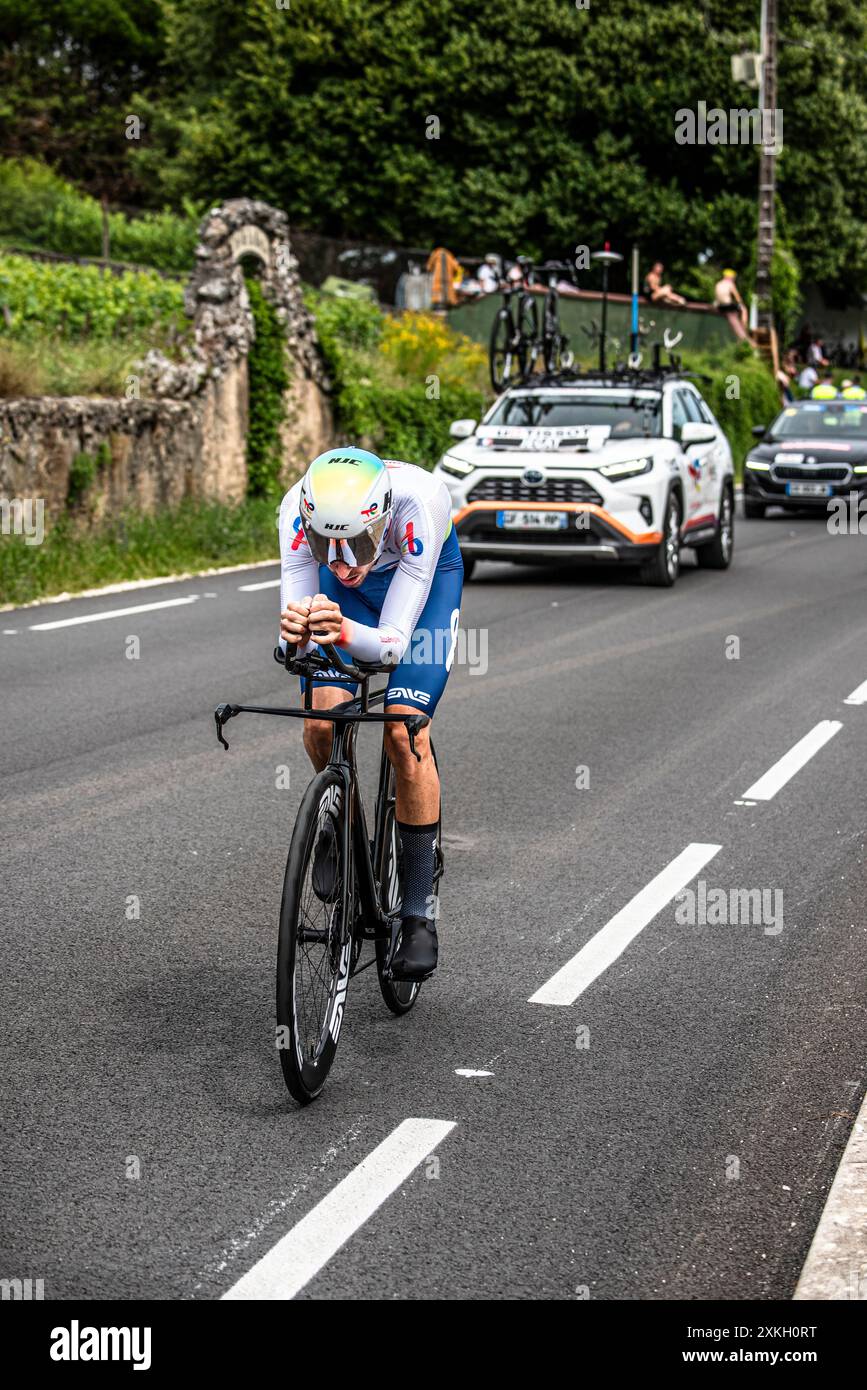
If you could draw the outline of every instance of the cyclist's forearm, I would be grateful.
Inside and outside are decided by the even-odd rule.
[[[359,660],[386,664],[397,665],[402,657],[409,640],[396,628],[389,626],[372,627],[344,617],[338,645]]]

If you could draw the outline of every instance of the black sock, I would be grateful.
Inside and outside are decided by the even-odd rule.
[[[435,917],[433,910],[433,885],[435,865],[435,850],[438,825],[413,825],[397,822],[403,853],[403,893],[401,911],[402,921],[411,916],[426,917],[433,921]]]

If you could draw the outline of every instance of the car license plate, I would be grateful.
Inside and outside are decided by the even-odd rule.
[[[787,495],[794,497],[800,496],[809,497],[829,497],[833,491],[829,484],[812,482],[788,482],[786,489]]]
[[[568,523],[568,514],[564,512],[537,510],[539,511],[501,510],[496,513],[497,527],[505,529],[539,529],[550,530],[567,528]]]

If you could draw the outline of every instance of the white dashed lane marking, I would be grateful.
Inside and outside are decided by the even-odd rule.
[[[199,596],[195,594],[185,597],[119,609],[101,611],[46,623],[35,624],[31,626],[30,631],[48,631],[78,625],[130,616],[152,611],[187,605],[196,602]]]
[[[862,705],[867,704],[867,679],[861,684],[843,701],[848,705]]]
[[[822,720],[744,793],[744,800],[763,801],[771,800],[791,779],[843,727],[841,722],[832,720]]]
[[[285,1300],[293,1298],[328,1262],[351,1237],[401,1185],[455,1127],[455,1122],[417,1118],[404,1121],[324,1198],[234,1285],[222,1297],[226,1300]]]
[[[530,998],[529,1003],[569,1006],[617,959],[631,942],[653,919],[667,903],[690,882],[721,849],[719,844],[691,843],[600,930],[573,958]]]

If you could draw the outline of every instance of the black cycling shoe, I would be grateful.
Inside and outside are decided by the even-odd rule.
[[[391,975],[396,980],[419,981],[426,979],[437,968],[438,944],[435,924],[422,916],[410,916],[402,922],[399,943],[391,962]]]
[[[315,847],[311,877],[314,893],[323,903],[332,903],[337,899],[339,887],[338,862],[339,858],[334,819],[329,814],[324,821]]]

